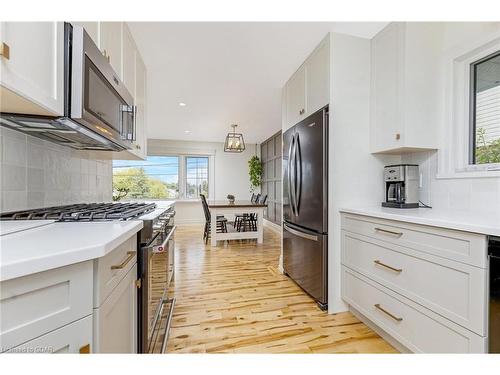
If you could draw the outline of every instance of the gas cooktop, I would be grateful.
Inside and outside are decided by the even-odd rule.
[[[84,204],[76,204],[50,207],[3,213],[0,214],[0,220],[46,220],[69,221],[98,221],[121,220],[126,220],[138,217],[152,211],[156,208],[156,204],[152,203],[88,203]]]

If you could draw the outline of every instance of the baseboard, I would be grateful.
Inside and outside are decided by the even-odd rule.
[[[390,335],[374,323],[368,318],[353,307],[349,305],[349,311],[356,317],[374,331],[386,341],[396,349],[402,353],[412,353],[410,350],[396,340]]]
[[[276,232],[277,233],[282,234],[282,228],[281,226],[266,219],[263,219],[263,223],[265,227],[267,227],[272,230]]]

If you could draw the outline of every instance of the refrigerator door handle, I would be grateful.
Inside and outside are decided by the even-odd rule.
[[[296,138],[294,134],[292,141],[292,144],[290,160],[291,167],[290,169],[291,175],[290,173],[291,181],[289,187],[289,188],[291,192],[291,202],[292,212],[296,217],[298,214],[296,206],[296,144]]]
[[[297,134],[295,144],[296,151],[295,152],[296,165],[297,169],[296,184],[297,184],[296,189],[296,199],[295,206],[296,214],[298,217],[299,213],[301,197],[302,177],[302,165],[301,152],[300,147],[299,134]]]
[[[291,140],[289,149],[288,158],[288,171],[287,175],[288,183],[288,194],[289,204],[293,215],[294,213],[295,215],[292,197],[292,155],[295,136],[292,136],[292,140]]]
[[[313,235],[301,232],[290,227],[286,224],[284,224],[284,229],[292,234],[293,234],[299,237],[317,242],[318,242],[318,236]]]

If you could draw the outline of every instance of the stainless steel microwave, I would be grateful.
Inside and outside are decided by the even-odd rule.
[[[80,150],[100,150],[119,151],[131,148],[132,144],[136,137],[136,108],[133,104],[133,97],[90,37],[82,27],[65,23],[64,32],[64,116],[56,117],[8,113],[0,113],[0,124],[27,134]]]

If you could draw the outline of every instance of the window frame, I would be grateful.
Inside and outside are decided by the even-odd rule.
[[[500,177],[500,164],[470,164],[470,157],[470,89],[470,64],[478,61],[497,52],[500,44],[500,30],[492,33],[470,40],[445,51],[442,58],[442,71],[444,75],[443,82],[444,86],[443,107],[444,124],[441,133],[441,138],[437,152],[433,157],[433,162],[437,168],[435,177],[439,179],[476,178],[491,178]]]
[[[187,176],[188,172],[187,171],[188,165],[187,160],[190,158],[203,158],[207,160],[207,193],[206,198],[210,197],[210,163],[210,155],[180,155],[179,157],[183,159],[183,193],[181,199],[188,200],[198,200],[200,196],[194,197],[187,197],[187,186],[188,180]]]
[[[500,166],[500,163],[488,163],[476,164],[476,133],[477,129],[476,125],[477,83],[477,66],[482,63],[496,57],[500,56],[500,49],[471,63],[470,64],[470,70],[468,86],[469,86],[469,137],[468,148],[469,146],[468,155],[469,155],[468,162],[469,166]]]
[[[211,199],[211,192],[214,191],[213,176],[211,175],[214,161],[213,159],[213,155],[207,154],[190,154],[175,153],[171,152],[171,153],[160,154],[158,153],[147,155],[147,157],[177,157],[179,162],[178,167],[178,198],[155,199],[158,200],[193,201],[199,201],[200,197],[191,198],[187,198],[187,159],[191,157],[194,158],[207,158],[207,199]],[[148,197],[143,199],[149,199]]]

